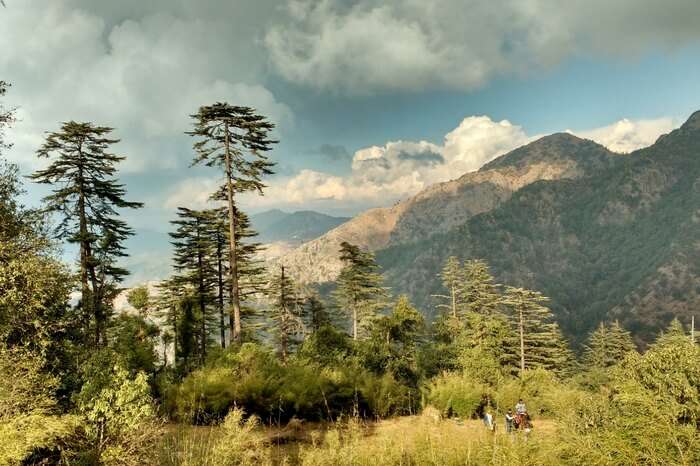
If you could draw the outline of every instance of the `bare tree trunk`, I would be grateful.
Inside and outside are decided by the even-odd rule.
[[[452,285],[451,288],[452,308],[452,312],[453,318],[457,318],[456,305],[456,293],[454,285]]]
[[[216,238],[217,246],[217,286],[219,314],[220,338],[220,343],[222,348],[226,348],[225,335],[224,303],[224,296],[223,269],[221,237],[220,233],[217,233]]]
[[[91,310],[95,320],[95,346],[99,348],[101,337],[101,323],[100,300],[98,293],[97,279],[94,264],[91,264],[92,254],[90,241],[87,239],[88,235],[84,182],[83,172],[82,167],[79,167],[79,192],[78,207],[80,238],[81,285],[82,301],[84,309],[89,299]],[[92,284],[92,291],[88,285],[88,278]],[[87,321],[86,330],[89,330],[89,316]],[[78,149],[82,157],[81,145]]]
[[[353,340],[357,342],[358,336],[358,319],[357,306],[355,303],[353,306]]]
[[[229,132],[229,125],[227,120],[225,123],[225,156],[227,183],[228,206],[229,218],[229,251],[230,271],[229,269],[231,292],[232,318],[230,322],[231,330],[231,341],[236,343],[240,342],[241,336],[240,299],[238,282],[237,259],[236,253],[237,249],[235,234],[235,215],[234,198],[232,178],[232,164],[230,151]]]

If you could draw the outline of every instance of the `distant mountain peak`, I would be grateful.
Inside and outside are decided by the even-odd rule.
[[[686,129],[691,129],[696,130],[700,129],[700,110],[693,113],[682,126],[681,128]]]
[[[510,167],[520,168],[535,163],[557,163],[565,161],[579,161],[590,162],[594,159],[605,158],[615,154],[603,146],[591,140],[581,138],[569,132],[560,132],[542,137],[497,158],[482,167],[480,171]]]

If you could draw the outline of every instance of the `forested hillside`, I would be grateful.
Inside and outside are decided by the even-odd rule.
[[[700,304],[700,264],[698,228],[700,201],[700,113],[695,113],[682,127],[659,139],[653,146],[629,154],[602,158],[572,136],[556,135],[544,138],[548,144],[570,153],[577,163],[587,167],[580,177],[536,182],[517,191],[510,199],[490,211],[475,216],[449,231],[415,242],[391,246],[378,252],[378,259],[385,271],[389,283],[400,292],[406,292],[430,314],[435,307],[431,296],[440,289],[438,273],[443,262],[450,255],[487,259],[499,283],[512,283],[541,290],[552,299],[551,306],[564,331],[578,341],[601,320],[619,318],[633,333],[639,343],[647,342],[675,316],[689,316]],[[527,153],[517,150],[487,165],[484,169],[529,163]]]

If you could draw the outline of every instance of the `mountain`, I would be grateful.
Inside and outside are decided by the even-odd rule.
[[[339,245],[344,240],[369,250],[376,251],[397,244],[413,242],[441,232],[446,232],[475,216],[492,210],[510,199],[514,192],[536,181],[579,178],[592,171],[609,165],[616,155],[594,142],[577,138],[569,134],[563,133],[546,137],[508,153],[476,172],[466,174],[455,180],[430,186],[413,197],[388,208],[371,209],[314,240],[308,242],[281,257],[281,261],[300,282],[323,283],[335,279],[342,266],[338,258]]]
[[[660,138],[654,145],[623,156],[599,157],[588,151],[587,144],[565,137],[564,144],[574,152],[567,160],[575,159],[584,172],[579,176],[553,178],[528,184],[496,207],[467,219],[460,224],[422,239],[390,245],[378,252],[378,258],[395,293],[407,293],[428,312],[433,308],[429,296],[440,289],[437,274],[444,260],[451,255],[467,258],[482,258],[489,262],[498,282],[537,289],[552,298],[551,306],[564,330],[579,341],[602,319],[619,319],[633,333],[640,344],[647,342],[675,316],[686,322],[700,305],[700,115],[698,111],[680,128]],[[535,163],[530,154],[519,149],[483,167],[484,171]],[[562,146],[561,135],[554,135],[533,144],[546,140],[550,151]]]
[[[489,262],[499,283],[534,288],[551,297],[551,307],[565,332],[578,343],[600,320],[617,319],[631,331],[641,346],[647,342],[676,315],[684,322],[700,307],[700,112],[694,114],[681,128],[659,138],[652,146],[624,155],[616,154],[595,143],[564,133],[547,136],[502,156],[474,172],[445,183],[437,184],[390,208],[372,209],[280,258],[300,281],[325,282],[333,280],[341,268],[337,258],[338,244],[344,239],[374,251],[394,294],[407,293],[429,318],[435,313],[431,296],[441,290],[438,274],[447,257],[482,258]]]
[[[319,237],[350,219],[345,217],[336,217],[312,211],[300,211],[289,213],[276,209],[271,210],[251,215],[252,226],[260,235],[255,239],[264,243],[287,242],[297,244]]]

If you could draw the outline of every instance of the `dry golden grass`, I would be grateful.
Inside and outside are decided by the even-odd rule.
[[[495,435],[488,432],[481,421],[471,420],[438,419],[428,414],[395,418],[374,422],[363,422],[355,420],[333,424],[307,424],[293,436],[288,436],[288,428],[263,427],[256,434],[263,438],[272,464],[317,466],[410,465],[465,465],[502,464],[539,465],[555,464],[551,451],[551,441],[556,435],[556,424],[549,420],[536,420],[534,429],[527,437],[522,433],[506,435],[501,422]],[[171,428],[166,450],[170,465],[213,465],[211,451],[220,435],[216,427],[178,427]]]

